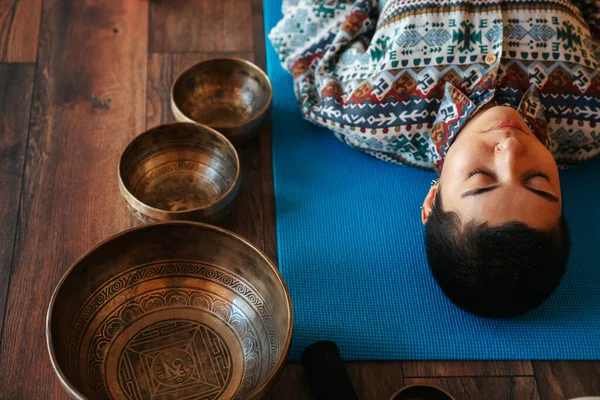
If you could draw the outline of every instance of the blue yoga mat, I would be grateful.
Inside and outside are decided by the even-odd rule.
[[[572,253],[568,271],[554,295],[540,307],[524,316],[510,320],[492,320],[473,316],[458,309],[446,299],[430,275],[423,246],[424,229],[420,221],[420,206],[434,173],[385,163],[350,148],[335,139],[332,133],[303,120],[293,93],[292,77],[280,67],[276,54],[267,39],[267,67],[274,89],[272,116],[273,159],[279,265],[290,290],[295,314],[295,323],[290,358],[297,361],[302,350],[315,341],[327,339],[337,342],[345,359],[600,359],[600,205],[600,158],[561,174],[566,215],[571,229]],[[265,28],[267,33],[281,17],[281,0],[264,0]]]

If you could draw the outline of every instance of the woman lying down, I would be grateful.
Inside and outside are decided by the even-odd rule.
[[[384,161],[436,170],[440,176],[425,196],[420,217],[425,225],[426,254],[432,273],[446,295],[462,309],[487,317],[507,317],[520,315],[540,305],[554,291],[565,271],[570,247],[558,173],[559,168],[581,163],[600,153],[600,79],[594,34],[600,27],[600,15],[596,0],[389,0],[383,4],[373,0],[283,0],[283,18],[269,35],[284,67],[293,75],[296,95],[305,119],[331,130],[344,143]]]

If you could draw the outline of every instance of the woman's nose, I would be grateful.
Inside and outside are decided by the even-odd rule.
[[[500,152],[506,153],[512,156],[518,156],[524,153],[524,148],[521,142],[516,138],[511,136],[504,139],[496,145],[496,150]]]

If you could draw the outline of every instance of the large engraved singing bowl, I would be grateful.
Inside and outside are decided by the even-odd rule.
[[[237,58],[214,58],[197,63],[180,74],[173,84],[171,90],[171,108],[176,120],[183,122],[195,122],[209,126],[221,132],[236,145],[242,144],[256,135],[259,131],[258,127],[262,124],[268,113],[272,98],[272,87],[267,75],[256,65],[248,61]]]
[[[167,222],[146,225],[118,234],[95,247],[77,261],[63,276],[50,301],[46,325],[47,345],[54,370],[70,396],[75,399],[259,399],[267,392],[274,377],[282,367],[288,351],[292,330],[292,307],[287,288],[274,264],[246,240],[221,228],[193,222]]]
[[[119,188],[131,212],[143,222],[147,223],[151,222],[175,220],[187,220],[213,222],[221,220],[231,208],[240,186],[240,165],[237,153],[233,145],[220,133],[208,127],[191,123],[174,123],[157,126],[136,137],[125,149],[119,162]]]

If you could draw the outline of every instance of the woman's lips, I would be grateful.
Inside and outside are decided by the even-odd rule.
[[[512,128],[520,131],[524,133],[527,133],[524,129],[521,124],[513,120],[504,120],[497,123],[491,127],[488,131],[496,130],[504,128]]]

